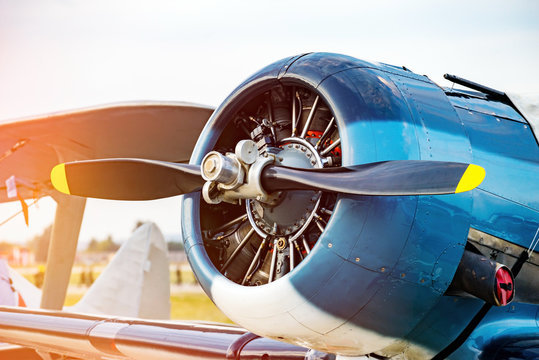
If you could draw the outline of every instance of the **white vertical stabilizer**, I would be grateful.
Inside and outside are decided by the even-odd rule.
[[[77,312],[154,319],[170,319],[170,291],[169,266],[167,245],[159,228],[154,223],[145,223],[136,230],[117,252],[109,264],[80,301],[69,309]]]

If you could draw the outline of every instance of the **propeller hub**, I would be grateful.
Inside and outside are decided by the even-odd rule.
[[[251,224],[260,236],[290,236],[294,239],[300,236],[310,223],[320,203],[321,191],[299,190],[297,191],[279,191],[272,202],[263,202],[252,199],[246,200],[246,209]],[[280,165],[296,168],[309,168],[322,167],[322,162],[317,152],[311,144],[303,139],[294,137],[283,139],[280,143],[280,147],[271,149],[276,153]]]
[[[226,156],[216,151],[212,151],[205,156],[202,163],[202,177],[207,181],[214,181],[232,187],[234,187],[243,181],[243,174],[242,167],[238,160],[231,154]]]
[[[217,162],[215,159],[211,158],[212,159],[208,159],[208,160],[204,165],[204,174],[208,174],[212,175],[215,171],[217,168]]]

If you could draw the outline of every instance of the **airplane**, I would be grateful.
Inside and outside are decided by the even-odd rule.
[[[467,89],[444,88],[404,67],[365,61],[339,54],[307,53],[280,60],[262,69],[240,84],[216,110],[190,104],[167,107],[143,104],[119,105],[2,124],[1,144],[11,143],[2,162],[13,157],[10,169],[18,169],[25,198],[44,192],[60,199],[55,227],[60,222],[49,253],[69,258],[76,239],[86,197],[125,200],[144,200],[181,195],[181,231],[188,260],[199,283],[214,303],[240,327],[178,324],[0,308],[0,340],[35,350],[40,354],[62,354],[77,358],[103,358],[422,359],[539,359],[539,161],[537,104],[450,74],[445,78]],[[65,261],[50,272],[46,281],[64,284],[72,262]],[[49,301],[42,301],[42,307],[49,309],[63,301],[64,287],[56,291],[48,285]],[[38,174],[28,170],[38,157],[36,150],[42,151]],[[193,133],[200,133],[195,145]]]
[[[102,315],[132,317],[151,319],[170,319],[170,279],[168,263],[168,252],[166,242],[163,235],[157,225],[148,222],[140,225],[122,245],[95,281],[76,304],[62,309],[70,312],[89,313]],[[19,306],[39,310],[42,296],[41,290],[8,265],[4,259],[0,259],[0,305]]]

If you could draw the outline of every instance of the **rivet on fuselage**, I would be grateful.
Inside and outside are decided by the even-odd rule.
[[[384,267],[382,267],[381,270],[381,272],[385,272],[386,268]]]
[[[360,258],[358,257],[354,260],[357,262],[361,261],[360,260]]]
[[[328,246],[328,248],[332,248],[333,244],[332,246],[332,243],[329,243]]]

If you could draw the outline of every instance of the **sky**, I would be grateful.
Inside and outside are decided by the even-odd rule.
[[[441,86],[451,86],[443,77],[443,73],[451,73],[503,91],[530,94],[539,94],[539,2],[535,1],[387,1],[281,1],[215,1],[59,0],[0,0],[0,120],[16,118],[119,101],[146,100],[185,101],[216,106],[244,79],[262,67],[281,58],[305,52],[322,51],[342,53],[363,59],[405,66],[415,72],[427,75]],[[93,237],[100,239],[110,234],[118,241],[127,238],[137,220],[155,221],[166,234],[179,234],[179,197],[147,202],[123,202],[88,200],[79,243],[85,244]],[[30,227],[25,227],[22,215],[0,227],[0,241],[25,242],[53,221],[55,204],[51,198],[43,198],[30,212]],[[0,204],[0,223],[21,208],[17,203]]]

